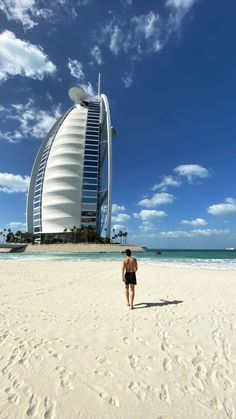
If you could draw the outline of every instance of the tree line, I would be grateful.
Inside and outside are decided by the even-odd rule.
[[[114,228],[113,230],[113,236],[111,239],[102,237],[98,234],[96,228],[90,226],[83,226],[79,228],[75,226],[71,228],[65,228],[62,233],[43,233],[35,234],[27,232],[23,232],[19,230],[14,233],[9,229],[3,229],[0,233],[0,238],[1,242],[12,243],[29,243],[34,244],[39,242],[42,244],[67,243],[78,243],[82,242],[91,243],[117,243],[117,238],[120,244],[126,244],[127,240],[128,232],[124,232],[120,230],[116,235]]]

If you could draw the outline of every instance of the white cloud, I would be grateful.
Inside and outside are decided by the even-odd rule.
[[[121,77],[121,79],[123,82],[125,87],[128,88],[133,84],[133,79],[132,74],[125,73],[125,75]]]
[[[161,39],[162,24],[160,16],[152,11],[151,11],[146,14],[134,16],[128,21],[122,20],[113,16],[111,20],[102,28],[102,34],[99,40],[100,45],[106,43],[114,56],[118,56],[122,52],[128,54],[131,61],[139,60],[143,53],[157,52],[163,47]],[[126,86],[131,83],[131,76],[127,77],[123,77],[126,82]]]
[[[23,136],[23,134],[19,131],[15,130],[11,132],[9,131],[4,132],[0,130],[0,139],[2,139],[6,140],[11,143],[16,143],[22,140]]]
[[[119,25],[115,25],[115,26],[111,28],[110,37],[110,43],[109,47],[112,53],[116,56],[117,56],[120,50],[122,41],[123,38],[121,29],[117,26]]]
[[[112,227],[112,229],[116,230],[115,233],[119,231],[121,231],[125,230],[126,227],[124,225],[118,224],[114,224]]]
[[[54,22],[58,20],[65,19],[65,14],[73,19],[75,19],[78,15],[77,10],[79,6],[86,6],[90,0],[78,0],[76,3],[72,0],[52,0],[48,3],[46,0],[42,1],[32,0],[0,0],[0,8],[5,14],[8,20],[13,20],[17,22],[21,22],[25,30],[31,29],[35,26],[39,24],[40,19],[45,19],[49,22]],[[45,5],[47,7],[42,8],[41,5]]]
[[[193,6],[198,0],[167,0],[165,4],[169,8],[170,12],[168,26],[169,24],[169,31],[170,33],[174,31],[179,30],[180,27],[183,19]]]
[[[130,220],[130,215],[126,214],[118,214],[114,216],[112,216],[112,221],[116,223],[122,223],[126,222]]]
[[[179,230],[181,231],[174,231],[160,232],[160,236],[163,237],[177,238],[184,237],[192,237],[192,234],[189,232],[183,231]]]
[[[188,181],[188,182],[192,182],[194,178],[206,178],[210,176],[210,175],[209,171],[205,168],[199,165],[195,164],[189,164],[187,165],[180,165],[174,169],[174,172],[181,176],[185,177]]]
[[[196,229],[191,231],[193,235],[202,236],[212,236],[225,234],[229,234],[230,232],[230,230],[226,229],[225,230],[219,229]]]
[[[103,63],[101,51],[100,47],[97,45],[93,47],[90,52],[93,58],[94,58],[98,65],[101,65]]]
[[[149,45],[150,45],[151,49],[153,52],[157,52],[162,48],[161,41],[161,20],[159,14],[155,14],[152,10],[150,12],[144,15],[136,16],[132,18],[132,21],[135,27],[135,31],[136,37],[139,41],[143,36],[145,40],[151,41]]]
[[[83,70],[83,68],[82,63],[81,63],[77,60],[69,58],[68,65],[68,67],[72,76],[78,80],[83,80],[85,76]]]
[[[34,27],[37,23],[33,18],[40,17],[46,17],[48,14],[45,9],[40,9],[36,7],[35,0],[0,0],[0,8],[5,14],[8,20],[13,20],[21,22],[25,29],[30,29]]]
[[[9,173],[4,173],[0,172],[0,192],[9,193],[26,192],[28,189],[29,182],[31,177],[27,176],[16,175]]]
[[[4,81],[8,79],[9,77],[19,75],[41,80],[47,75],[52,75],[56,72],[56,67],[48,58],[41,47],[31,44],[15,37],[14,33],[6,30],[0,36],[0,80]]]
[[[168,175],[163,177],[161,182],[157,184],[156,184],[150,189],[155,190],[159,189],[166,190],[167,187],[171,186],[176,187],[180,187],[181,185],[181,181],[177,179],[175,179],[172,175]]]
[[[196,220],[182,220],[181,223],[183,224],[195,226],[200,226],[207,225],[208,223],[205,219],[199,218],[194,219]]]
[[[49,130],[56,121],[61,115],[61,106],[53,107],[51,110],[45,111],[37,108],[33,100],[29,98],[29,101],[25,104],[17,104],[11,105],[11,108],[6,108],[6,114],[5,119],[9,119],[14,120],[19,124],[17,129],[16,129],[11,132],[0,132],[0,138],[6,139],[8,141],[14,143],[18,142],[24,138],[33,137],[42,139],[47,134]]]
[[[136,218],[142,219],[143,221],[152,219],[157,218],[161,218],[166,216],[167,214],[167,213],[163,211],[151,210],[142,210],[138,213],[135,213],[132,215]]]
[[[180,0],[178,1],[171,0],[163,2],[166,8],[162,15],[150,9],[147,13],[131,16],[130,19],[123,19],[111,10],[107,13],[112,16],[106,24],[102,23],[100,31],[97,35],[97,41],[101,47],[104,43],[110,50],[112,54],[116,57],[120,54],[125,54],[133,66],[135,62],[142,60],[145,55],[159,52],[166,44],[171,34],[179,30],[183,19],[197,0]],[[123,82],[125,83],[125,87],[129,87],[131,83],[131,78],[123,77]],[[132,4],[132,0],[120,0],[125,7]]]
[[[170,204],[173,202],[174,198],[175,197],[171,194],[164,192],[160,193],[157,193],[152,196],[152,198],[148,199],[148,198],[141,200],[138,204],[142,206],[149,207],[147,208],[155,207],[159,205]]]
[[[198,229],[194,230],[189,231],[191,232],[184,231],[178,230],[180,231],[174,231],[160,232],[160,236],[162,237],[177,238],[189,238],[203,236],[218,236],[228,234],[230,233],[230,231],[225,229],[226,230],[216,229]]]
[[[125,207],[123,205],[113,204],[112,205],[112,213],[116,213],[121,211],[125,211]]]
[[[9,223],[8,226],[10,229],[19,230],[25,230],[26,228],[26,223],[23,223],[19,221],[13,221]]]
[[[89,82],[85,83],[81,84],[81,85],[85,91],[86,91],[89,96],[95,96],[96,94],[91,83]]]
[[[155,225],[148,220],[143,220],[142,224],[139,227],[139,228],[142,232],[146,232],[153,231],[155,229]]]
[[[168,7],[172,7],[177,10],[180,9],[182,9],[189,10],[197,0],[167,0],[166,2],[166,6]]]
[[[85,90],[87,94],[91,96],[95,96],[95,93],[93,88],[90,82],[87,82],[85,76],[83,69],[83,65],[78,60],[69,58],[68,65],[69,71],[70,69],[70,74],[78,81],[80,82],[80,86]]]
[[[215,216],[219,216],[236,215],[236,199],[232,198],[228,197],[230,198],[226,198],[224,203],[215,204],[208,207],[207,212]]]

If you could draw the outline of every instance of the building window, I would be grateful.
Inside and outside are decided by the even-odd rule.
[[[97,180],[97,173],[94,173],[84,172],[84,176],[88,178],[96,178]]]
[[[96,138],[89,136],[90,137],[86,137],[86,144],[98,145],[98,138]]]
[[[96,155],[97,156],[87,155],[87,152],[86,154],[86,160],[89,160],[87,159],[92,160],[98,160],[98,156]]]
[[[91,161],[89,160],[85,157],[84,165],[95,166],[99,165],[98,164],[98,161]]]
[[[84,191],[83,194],[84,197],[97,197],[97,191]]]
[[[96,172],[97,174],[98,168],[96,167],[91,167],[93,166],[89,167],[91,166],[85,166],[84,169],[86,172]]]
[[[89,150],[85,148],[85,154],[88,155],[94,155],[98,156],[98,150]]]
[[[97,186],[97,175],[96,178],[92,179],[93,178],[88,178],[84,177],[84,182],[83,180],[84,185],[88,184],[92,184]]]
[[[97,201],[97,199],[95,198],[89,198],[85,197],[84,199],[83,197],[83,203],[96,203]]]
[[[82,223],[92,223],[90,224],[95,223],[96,223],[96,218],[86,218],[82,217]]]
[[[82,216],[92,217],[96,217],[96,212],[92,211],[82,211]]]
[[[90,150],[97,150],[98,152],[98,144],[93,145],[89,144],[88,145],[86,141],[85,147],[85,151]]]
[[[97,185],[84,185],[83,187],[83,191],[90,190],[97,191]]]

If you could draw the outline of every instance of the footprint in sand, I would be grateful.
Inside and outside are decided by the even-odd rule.
[[[143,402],[145,401],[146,395],[146,385],[144,383],[140,382],[131,381],[128,387],[135,395],[137,398]]]
[[[223,408],[223,407],[222,403],[220,399],[216,397],[215,397],[210,400],[204,401],[197,401],[198,403],[199,404],[210,409],[215,410],[221,411]]]
[[[9,403],[17,405],[18,404],[20,400],[20,396],[19,394],[15,392],[13,388],[12,388],[9,387],[4,390],[5,392],[8,396],[8,401]]]
[[[119,401],[117,397],[113,397],[108,394],[105,390],[102,390],[102,391],[98,393],[99,397],[103,399],[109,403],[110,404],[114,406],[119,407]]]
[[[164,384],[162,384],[161,387],[161,393],[160,391],[159,396],[160,400],[168,404],[169,405],[171,405],[171,401],[168,388],[168,385]]]
[[[54,419],[56,416],[56,401],[51,401],[49,397],[46,397],[44,401],[45,408],[44,418],[47,419]]]
[[[111,364],[111,361],[105,357],[101,356],[97,356],[96,359],[100,364],[109,365]]]
[[[23,365],[24,367],[28,369],[30,365],[29,358],[30,358],[30,354],[29,352],[25,352],[22,354],[22,358],[19,360],[19,364]]]
[[[140,337],[136,337],[136,341],[137,340],[142,344],[146,346],[150,346],[149,342],[148,342],[144,340]]]
[[[189,337],[192,337],[193,335],[192,330],[188,329],[187,330],[186,332]]]
[[[139,361],[139,357],[134,354],[130,354],[132,355],[129,355],[129,359],[130,365],[132,369],[136,369]]]
[[[94,373],[94,374],[107,377],[112,377],[115,375],[111,372],[106,370],[104,371],[95,370]]]
[[[32,417],[36,416],[38,413],[40,403],[41,399],[35,394],[33,394],[30,398],[29,403],[29,407],[26,412],[26,415]]]
[[[164,371],[165,371],[167,372],[172,370],[172,366],[171,361],[170,359],[165,358],[163,362],[163,367]]]
[[[228,398],[225,398],[223,403],[224,409],[228,418],[231,419],[235,419],[235,410],[233,406],[233,402],[231,398],[230,397],[226,397]]]
[[[12,381],[13,386],[16,390],[20,388],[25,384],[24,380],[19,380],[17,375],[13,375],[10,373],[8,374],[8,378],[11,382]]]
[[[109,347],[105,347],[106,350],[111,351],[118,353],[122,352],[118,349],[118,348],[110,346]]]
[[[102,388],[98,387],[93,388],[93,387],[88,386],[91,390],[95,392],[99,397],[107,402],[112,405],[116,407],[119,407],[120,405],[118,398],[110,395],[107,391]]]
[[[74,388],[73,384],[69,378],[75,374],[74,372],[69,370],[62,366],[58,366],[55,368],[58,373],[59,373],[60,383],[61,387],[62,387],[66,390],[74,390]]]

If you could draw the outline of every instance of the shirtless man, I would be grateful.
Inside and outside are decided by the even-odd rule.
[[[129,248],[125,252],[127,256],[122,265],[122,279],[125,283],[125,295],[128,307],[129,305],[131,310],[132,308],[133,310],[133,304],[135,292],[136,278],[136,272],[138,268],[137,260],[131,256],[131,252]]]

